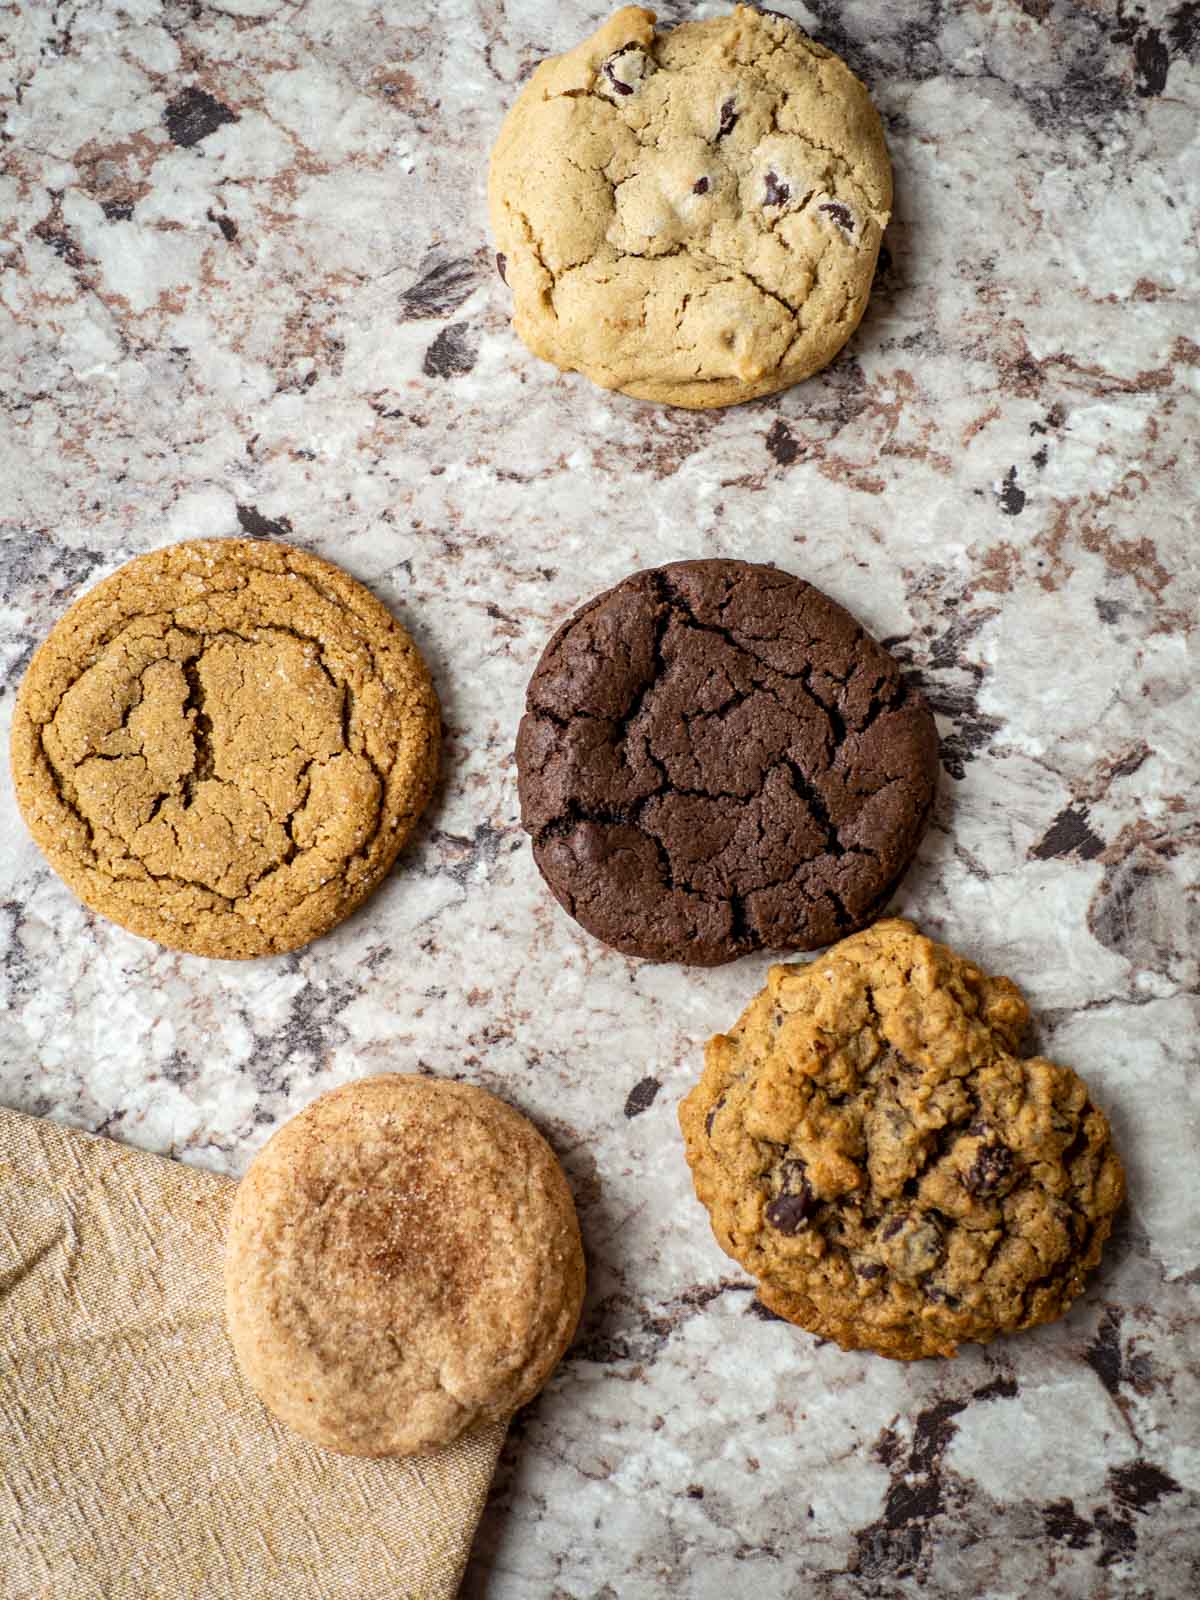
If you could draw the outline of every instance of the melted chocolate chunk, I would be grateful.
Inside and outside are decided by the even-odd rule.
[[[603,64],[602,71],[612,88],[619,95],[627,96],[635,93],[635,85],[624,81],[616,75],[615,64],[624,56],[641,48],[636,42],[629,42],[607,58]]]
[[[765,187],[764,206],[783,206],[790,197],[790,189],[788,185],[780,181],[775,173],[769,170],[765,176]]]
[[[735,108],[735,101],[731,97],[722,104],[719,115],[719,123],[715,138],[719,140],[730,133],[738,121],[738,114]]]
[[[702,195],[707,193],[710,186],[708,176],[701,176],[695,183],[692,189],[692,193],[696,195]]]
[[[854,221],[852,213],[846,205],[836,201],[819,204],[818,210],[828,213],[841,228],[851,234],[854,230]]]
[[[997,1141],[981,1146],[971,1167],[962,1179],[964,1186],[974,1195],[987,1196],[995,1193],[1012,1171],[1013,1165],[1013,1152],[1002,1142]]]
[[[779,1232],[790,1235],[797,1233],[808,1217],[811,1202],[802,1195],[784,1195],[768,1203],[765,1213],[767,1222]]]
[[[798,1159],[784,1162],[781,1171],[782,1190],[779,1196],[768,1203],[765,1212],[767,1223],[781,1233],[796,1234],[814,1209],[814,1195],[807,1180],[805,1163]]]

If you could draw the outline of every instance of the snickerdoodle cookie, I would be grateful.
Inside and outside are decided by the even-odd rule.
[[[274,1135],[242,1179],[233,1206],[226,1258],[227,1321],[238,1361],[248,1382],[280,1420],[323,1446],[346,1453],[376,1456],[416,1453],[447,1443],[478,1423],[506,1418],[542,1388],[573,1335],[583,1296],[584,1264],[572,1196],[553,1152],[524,1116],[478,1087],[426,1077],[388,1074],[353,1082],[319,1098]]]
[[[1006,977],[991,977],[902,920],[888,920],[845,940],[808,966],[777,966],[732,1031],[709,1041],[703,1078],[679,1109],[693,1178],[720,1246],[758,1278],[761,1301],[782,1316],[848,1349],[866,1348],[900,1360],[953,1354],[959,1341],[982,1341],[1060,1317],[1099,1260],[1125,1189],[1107,1120],[1071,1068],[1019,1053],[1029,1013],[1018,988]]]
[[[429,675],[411,639],[380,602],[339,568],[293,547],[267,541],[224,539],[181,542],[135,559],[86,594],[63,616],[34,656],[19,690],[12,733],[12,769],[21,812],[50,864],[91,908],[136,933],[175,949],[211,957],[250,958],[285,951],[306,943],[344,919],[384,877],[430,796],[438,768],[440,713]]]
[[[626,6],[576,49],[538,65],[502,127],[490,164],[489,204],[500,269],[513,293],[515,329],[534,354],[632,396],[690,407],[723,406],[783,389],[827,364],[853,333],[865,309],[892,200],[892,179],[881,124],[866,90],[840,59],[785,17],[738,5],[730,14],[655,33],[653,12]]]

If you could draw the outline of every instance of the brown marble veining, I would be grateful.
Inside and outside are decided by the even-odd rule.
[[[20,826],[7,777],[0,790],[0,1097],[7,1103],[236,1173],[279,1121],[321,1089],[384,1066],[458,1075],[498,1091],[540,1121],[563,1158],[579,1201],[593,1278],[581,1335],[548,1393],[514,1424],[465,1593],[491,1600],[1012,1595],[1180,1600],[1200,1590],[1200,1249],[1194,1192],[1200,1134],[1200,851],[1196,668],[1200,277],[1200,6],[1151,0],[951,0],[777,2],[864,75],[885,114],[898,200],[868,316],[833,368],[788,394],[723,413],[681,414],[610,395],[532,361],[512,335],[483,217],[484,160],[504,110],[538,57],[584,36],[605,8],[573,3],[71,0],[0,13],[0,724],[34,645],[75,594],[135,553],[188,534],[282,536],[344,564],[392,605],[428,655],[445,711],[449,747],[441,792],[395,874],[352,922],[297,955],[237,967],[172,956],[90,916],[48,871]],[[1036,1011],[1040,1046],[1083,1072],[1112,1119],[1130,1170],[1130,1207],[1091,1291],[1061,1324],[938,1364],[905,1367],[836,1351],[771,1319],[714,1244],[691,1193],[674,1119],[708,1033],[732,1020],[762,980],[768,957],[697,973],[625,961],[585,938],[543,892],[518,823],[511,747],[526,679],[552,628],[586,596],[637,567],[690,555],[741,555],[801,572],[848,606],[919,676],[938,714],[944,776],[934,823],[896,907],[1024,987]],[[666,21],[721,8],[662,3]]]

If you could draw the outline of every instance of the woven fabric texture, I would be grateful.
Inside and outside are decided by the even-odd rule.
[[[323,1452],[280,1427],[240,1380],[223,1326],[221,1260],[232,1181],[0,1108],[0,1597],[4,1600],[259,1600],[361,1600],[370,1594],[405,1600],[443,1600],[456,1594],[504,1435],[501,1425],[478,1431],[439,1453],[406,1460],[366,1461]]]

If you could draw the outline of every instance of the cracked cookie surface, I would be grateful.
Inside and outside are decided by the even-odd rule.
[[[441,722],[429,674],[409,636],[373,596],[340,569],[304,552],[269,541],[224,539],[183,542],[137,558],[86,594],[63,616],[33,658],[19,690],[12,736],[13,779],[22,814],[50,864],[94,911],[168,947],[206,956],[249,959],[305,944],[345,918],[385,875],[433,790]]]
[[[480,1088],[427,1077],[387,1074],[352,1082],[319,1098],[271,1137],[240,1183],[231,1213],[225,1272],[227,1321],[237,1360],[248,1382],[280,1420],[324,1447],[361,1456],[408,1454],[438,1447],[484,1421],[505,1420],[543,1386],[574,1333],[584,1291],[584,1262],[572,1196],[554,1153],[525,1117]]]
[[[937,739],[931,712],[888,653],[841,607],[807,582],[775,569],[729,559],[684,561],[637,573],[582,607],[551,639],[531,679],[516,745],[521,811],[539,869],[561,905],[588,931],[629,956],[715,965],[757,949],[815,948],[855,930],[879,910],[912,858],[928,818],[936,783]]]
[[[503,124],[490,164],[489,204],[500,269],[513,294],[515,330],[534,354],[609,387],[646,399],[693,407],[724,406],[783,389],[826,365],[852,334],[865,309],[892,200],[891,172],[880,122],[865,88],[841,61],[785,18],[738,6],[730,15],[655,33],[653,12],[627,6],[572,52],[541,62]]]
[[[900,1360],[954,1354],[957,1346],[1052,1320],[1067,1310],[1098,1261],[1124,1194],[1124,1175],[1105,1119],[1074,1070],[1019,1052],[1030,1014],[1018,988],[1006,977],[992,977],[897,918],[848,938],[809,965],[777,966],[731,1032],[708,1041],[703,1078],[681,1104],[679,1116],[695,1185],[721,1247],[759,1279],[760,1298],[774,1312],[847,1349],[866,1348]]]

